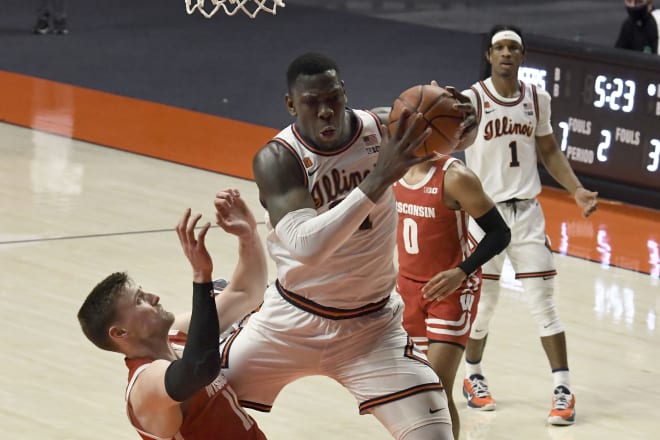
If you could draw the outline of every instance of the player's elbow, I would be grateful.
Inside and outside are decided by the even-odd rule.
[[[186,354],[184,349],[184,358],[174,361],[168,368],[165,375],[165,386],[167,394],[175,401],[182,402],[190,398],[200,389],[214,381],[220,373],[220,369],[219,354],[217,349],[213,350],[206,350],[201,361],[194,361],[186,358]]]
[[[495,234],[495,241],[498,255],[501,252],[510,244],[511,240],[511,231],[509,227],[505,224],[502,228],[498,229]]]
[[[216,359],[217,353],[213,353],[212,356],[209,356],[209,360],[205,362],[198,365],[194,374],[198,379],[198,383],[200,384],[200,388],[209,384],[215,380],[219,375],[221,370],[220,363],[218,357]]]

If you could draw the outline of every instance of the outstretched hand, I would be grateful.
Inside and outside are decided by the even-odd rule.
[[[191,219],[191,211],[189,207],[175,228],[182,248],[193,269],[193,281],[199,283],[204,283],[212,281],[213,264],[212,260],[205,245],[205,238],[210,226],[208,222],[203,226],[195,238],[195,231],[197,224],[201,218],[201,214],[197,214]]]
[[[574,196],[576,202],[578,206],[582,209],[582,213],[584,217],[589,217],[597,209],[598,203],[597,197],[599,193],[583,189],[585,188],[580,187],[575,191]]]
[[[216,223],[226,232],[239,237],[251,234],[256,228],[256,221],[252,212],[240,195],[238,189],[226,189],[217,193],[214,200],[214,204],[216,211]]]

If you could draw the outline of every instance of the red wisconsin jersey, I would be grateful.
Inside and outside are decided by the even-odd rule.
[[[242,409],[234,392],[230,387],[221,373],[213,382],[197,392],[188,400],[182,404],[184,415],[183,423],[178,432],[171,440],[266,440],[265,436],[260,430],[255,421]],[[129,420],[144,440],[163,439],[144,431],[137,421],[128,400],[129,393],[136,378],[154,359],[125,359],[126,364],[129,369],[128,384],[126,392],[127,410]],[[170,332],[169,339],[175,351],[182,352],[186,339],[186,335],[175,330]]]
[[[452,163],[458,160],[450,156],[445,156],[441,159],[436,161],[425,177],[418,183],[411,185],[401,179],[393,186],[398,214],[397,241],[399,273],[409,279],[420,281],[427,281],[439,272],[456,267],[469,255],[468,236],[468,216],[463,210],[451,210],[443,204],[443,185],[445,172]]]

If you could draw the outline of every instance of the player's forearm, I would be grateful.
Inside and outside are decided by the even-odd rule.
[[[542,155],[543,164],[552,177],[570,193],[574,194],[576,190],[582,186],[582,185],[572,169],[565,155],[558,149],[557,149],[552,152],[543,156]]]
[[[360,188],[356,188],[343,200],[331,209],[321,214],[317,215],[315,210],[310,208],[302,209],[288,213],[278,222],[275,231],[280,240],[296,259],[306,264],[316,265],[322,262],[345,242],[351,235],[355,233],[373,208],[374,204],[371,200]]]
[[[219,324],[214,299],[212,282],[206,283],[193,283],[193,305],[186,345],[181,359],[175,361],[167,368],[165,376],[165,387],[168,394],[175,401],[182,402],[190,398],[197,390],[213,381],[220,371],[218,342],[219,336]]]
[[[476,133],[477,135],[476,129],[471,130],[466,136],[459,140],[455,148],[454,147],[454,151],[463,151],[469,147],[473,144],[476,138]]]
[[[248,294],[255,297],[256,305],[263,300],[263,294],[267,285],[267,262],[261,238],[255,228],[251,233],[239,237],[238,263],[230,279],[234,290],[246,292]]]
[[[494,206],[492,209],[482,216],[475,220],[485,233],[485,235],[469,257],[464,260],[458,267],[467,275],[471,274],[488,261],[507,247],[510,242],[511,236],[511,232],[508,226]]]

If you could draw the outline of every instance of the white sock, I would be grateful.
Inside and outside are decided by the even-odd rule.
[[[559,370],[553,371],[553,377],[554,387],[563,386],[570,390],[570,378],[569,369]]]
[[[481,365],[481,362],[477,363],[471,363],[466,361],[465,364],[465,370],[466,378],[468,378],[473,375],[476,374],[483,376]]]

